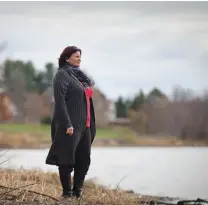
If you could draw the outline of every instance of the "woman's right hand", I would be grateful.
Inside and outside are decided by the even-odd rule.
[[[71,135],[69,136],[73,135],[73,127],[69,127],[71,128],[67,128],[66,134]]]

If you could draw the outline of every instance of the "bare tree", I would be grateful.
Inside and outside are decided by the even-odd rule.
[[[132,127],[140,134],[146,133],[157,134],[162,133],[167,135],[176,136],[181,139],[186,140],[208,140],[208,92],[206,92],[203,97],[199,97],[194,99],[190,99],[186,100],[187,96],[182,95],[183,98],[180,98],[180,100],[170,102],[164,106],[159,107],[154,104],[147,104],[142,106],[139,110],[134,112],[134,115],[129,115],[131,122]],[[145,119],[141,118],[141,114],[147,117]],[[147,128],[145,130],[142,128]]]
[[[4,83],[3,82],[3,76],[4,70],[2,66],[0,64],[0,89],[2,87]],[[4,42],[0,43],[0,57],[2,52],[3,54],[3,52],[6,48],[7,46],[7,42]]]
[[[15,68],[10,77],[11,78],[5,79],[5,83],[7,90],[7,92],[9,96],[14,103],[18,110],[17,109],[18,115],[17,120],[22,121],[24,121],[26,113],[25,104],[25,100],[26,100],[25,96],[26,92],[25,79],[23,74],[21,70]]]
[[[176,102],[181,101],[179,102],[183,101],[186,101],[190,100],[194,98],[194,93],[191,89],[187,89],[183,88],[179,85],[175,86],[172,92],[172,100]]]

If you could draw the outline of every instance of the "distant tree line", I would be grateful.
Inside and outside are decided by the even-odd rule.
[[[142,104],[149,103],[152,97],[160,97],[164,95],[162,91],[161,91],[157,88],[153,88],[146,96],[142,90],[142,89],[137,93],[135,95],[132,99],[125,99],[124,97],[120,96],[118,98],[116,102],[115,101],[116,112],[116,116],[119,118],[124,118],[128,116],[128,110],[138,110]]]
[[[42,70],[37,70],[34,65],[31,61],[26,62],[19,60],[12,60],[9,59],[5,60],[2,66],[3,70],[3,75],[4,81],[6,86],[9,91],[12,91],[16,89],[21,86],[22,90],[28,92],[37,92],[41,95],[52,83],[52,81],[56,68],[52,63],[46,63],[44,69]]]
[[[195,140],[208,140],[208,92],[206,91],[200,96],[195,95],[193,91],[189,89],[185,89],[180,86],[173,87],[172,95],[170,97],[166,96],[163,92],[156,88],[153,88],[149,93],[145,95],[141,89],[131,100],[122,98],[120,95],[115,104],[116,106],[116,113],[117,117],[129,117],[131,124],[130,126],[139,134],[161,134],[167,136],[174,136],[184,140],[188,139]]]

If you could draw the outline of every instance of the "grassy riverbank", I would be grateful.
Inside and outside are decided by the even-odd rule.
[[[44,125],[19,124],[1,124],[0,127],[0,148],[36,148],[49,147],[51,143],[50,130],[50,126]],[[109,128],[98,128],[97,131],[95,143],[93,144],[94,146],[99,145],[104,146],[110,142],[114,141],[116,142],[120,140],[123,140],[125,144],[135,139],[136,139],[136,137],[135,133],[131,130],[125,127],[113,127]]]
[[[98,128],[96,138],[92,146],[208,146],[208,141],[183,141],[175,137],[159,136],[137,136],[134,131],[126,127],[116,126],[117,127],[112,127],[101,129]],[[44,125],[19,124],[18,124],[0,124],[0,148],[45,148],[49,147],[51,143],[50,132],[50,126]]]
[[[62,205],[65,204],[61,197],[61,186],[59,181],[59,177],[56,173],[48,172],[46,173],[36,170],[29,171],[25,170],[5,170],[0,170],[0,205],[2,200],[7,202],[4,204],[9,204],[10,201],[13,204],[20,202],[26,204],[54,204],[54,203]],[[86,203],[89,205],[127,205],[125,204],[132,205],[140,204],[143,202],[147,202],[151,200],[158,200],[160,199],[165,200],[168,198],[163,198],[148,196],[144,196],[137,194],[132,193],[134,192],[123,191],[119,189],[115,189],[113,190],[103,186],[97,184],[92,181],[87,181],[84,185],[84,192],[81,201]],[[65,203],[69,205],[76,203]]]

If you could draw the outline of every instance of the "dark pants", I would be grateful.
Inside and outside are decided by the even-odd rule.
[[[69,185],[70,183],[71,185],[71,176],[70,174],[73,170],[74,168],[74,186],[81,187],[83,184],[85,177],[85,176],[87,173],[88,172],[91,161],[90,154],[91,156],[91,135],[90,128],[85,128],[84,132],[83,132],[80,140],[77,146],[75,153],[75,164],[71,165],[60,165],[59,168],[59,173],[60,179],[62,186],[63,190],[67,190],[70,188]]]

